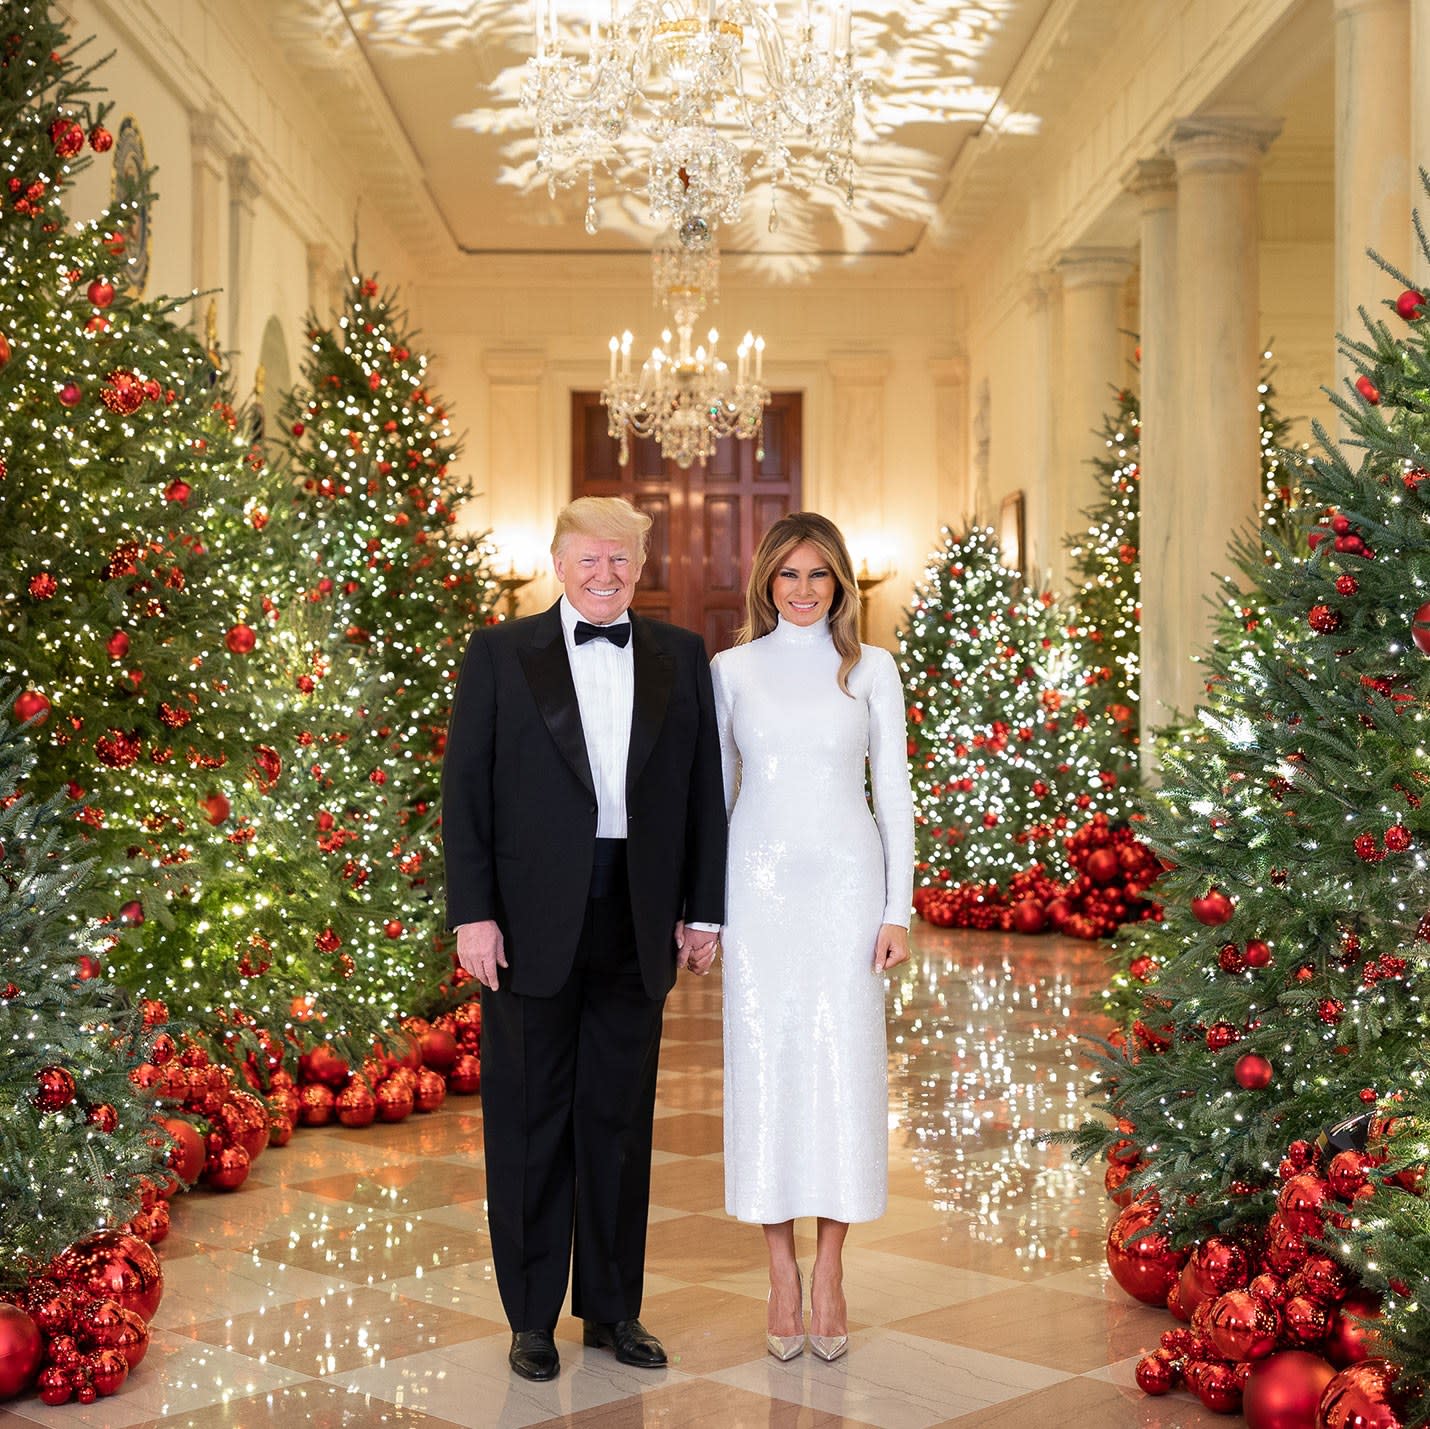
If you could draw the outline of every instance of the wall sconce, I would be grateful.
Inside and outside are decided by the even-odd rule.
[[[499,591],[504,619],[515,619],[518,614],[518,593],[534,580],[534,576],[517,574],[514,570],[510,570],[505,574],[499,574],[492,578]]]
[[[499,604],[504,620],[518,617],[518,598],[521,591],[535,580],[541,566],[540,544],[530,532],[514,529],[492,534],[491,540],[493,549],[491,565],[493,573],[491,579],[499,592]]]
[[[868,555],[861,555],[856,578],[859,591],[860,606],[859,631],[860,643],[869,643],[869,601],[871,593],[889,578],[893,570],[892,563],[885,559],[875,558],[881,562],[877,570],[871,570]]]

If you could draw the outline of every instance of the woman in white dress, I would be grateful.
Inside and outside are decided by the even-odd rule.
[[[795,1250],[794,1219],[817,1216],[817,1249],[810,1280],[809,1346],[825,1360],[836,1359],[847,1348],[847,1309],[842,1286],[842,1249],[849,1223],[880,1218],[887,1201],[887,1072],[883,973],[906,960],[913,871],[913,823],[901,682],[889,652],[858,641],[859,592],[846,546],[837,526],[815,513],[794,513],[771,526],[756,554],[747,594],[748,621],[735,648],[717,655],[713,669],[730,823],[724,951],[724,1151],[727,1213],[763,1226],[769,1256],[768,1349],[779,1359],[794,1358],[805,1344],[801,1278]],[[874,798],[874,817],[866,794],[866,759]]]

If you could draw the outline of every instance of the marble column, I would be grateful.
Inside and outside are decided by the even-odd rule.
[[[1175,703],[1175,671],[1189,660],[1181,590],[1182,560],[1176,425],[1179,393],[1177,379],[1177,199],[1175,166],[1170,159],[1160,157],[1137,162],[1124,178],[1124,185],[1139,198],[1140,276],[1139,288],[1140,398],[1141,415],[1139,509],[1142,627],[1139,695],[1144,735],[1141,749],[1143,777],[1154,777],[1152,729]]]
[[[1430,196],[1421,177],[1421,170],[1430,173],[1430,104],[1411,104],[1409,196],[1412,209],[1418,210],[1423,223],[1430,229]],[[1410,35],[1411,55],[1410,94],[1425,95],[1430,84],[1430,0],[1410,0]],[[1412,235],[1410,246],[1411,274],[1423,280],[1426,261]]]
[[[1125,386],[1131,375],[1126,361],[1131,345],[1123,331],[1123,292],[1133,266],[1124,249],[1077,248],[1066,251],[1056,263],[1063,294],[1060,398],[1057,415],[1056,499],[1050,505],[1057,514],[1049,560],[1055,574],[1054,589],[1062,591],[1068,571],[1067,535],[1087,528],[1086,510],[1094,504],[1097,494],[1093,459],[1106,453],[1100,431],[1105,416],[1115,401],[1115,390]]]
[[[1046,270],[1028,274],[1022,294],[1028,322],[1026,385],[1020,400],[1025,415],[1019,425],[1024,435],[1023,468],[1025,475],[1025,534],[1028,547],[1023,558],[1023,570],[1032,583],[1040,588],[1046,583],[1056,552],[1060,507],[1054,467],[1055,448],[1053,414],[1054,362],[1053,326],[1056,277]],[[989,496],[989,510],[980,503],[979,520],[989,524],[995,519]]]
[[[231,156],[228,165],[229,205],[228,282],[228,321],[226,339],[236,373],[240,369],[251,378],[255,370],[259,336],[252,319],[252,293],[254,270],[253,232],[256,202],[262,190],[260,170],[255,161],[245,153]]]
[[[965,356],[937,359],[930,364],[934,387],[934,414],[937,520],[956,529],[979,516],[973,484],[969,449],[968,392],[968,362]]]
[[[206,339],[210,306],[214,312],[214,325],[220,335],[225,331],[226,305],[226,254],[225,195],[228,159],[231,151],[230,137],[212,112],[202,111],[190,115],[190,147],[193,188],[191,215],[191,238],[192,288],[203,296],[193,305],[190,320],[200,335]]]
[[[1405,272],[1411,261],[1411,156],[1412,93],[1412,52],[1411,0],[1335,0],[1335,267],[1337,332],[1358,340],[1366,333],[1357,309],[1363,307],[1374,320],[1388,316],[1382,300],[1395,297],[1400,288],[1365,252],[1370,248]],[[1355,376],[1354,368],[1343,358],[1337,357],[1337,379]],[[1430,123],[1422,114],[1415,124]]]
[[[536,509],[535,495],[547,489],[542,474],[549,454],[543,450],[542,434],[547,425],[543,413],[543,381],[548,366],[541,350],[490,350],[483,356],[483,370],[488,382],[487,456],[484,486],[474,498],[476,524],[489,530],[499,549],[494,568],[502,575],[511,565],[522,575],[535,575],[536,580],[518,592],[519,613],[526,614],[548,605],[553,587],[549,575],[549,562],[541,553],[549,539],[560,500],[545,510]]]
[[[1260,162],[1280,129],[1280,121],[1246,114],[1211,114],[1177,121],[1168,146],[1176,167],[1178,189],[1176,214],[1177,330],[1175,369],[1178,397],[1176,470],[1181,518],[1173,552],[1181,567],[1177,624],[1188,652],[1206,649],[1211,634],[1212,604],[1231,565],[1227,548],[1234,533],[1251,529],[1259,514],[1260,476],[1258,385],[1261,348],[1259,290],[1258,191]],[[1178,651],[1159,709],[1148,705],[1143,716],[1153,725],[1164,723],[1175,710],[1188,715],[1203,694],[1202,672]]]

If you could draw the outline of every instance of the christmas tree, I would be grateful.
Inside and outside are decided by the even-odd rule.
[[[1081,811],[1093,811],[1103,782],[1065,759],[1068,732],[1062,706],[1070,694],[1067,660],[1050,597],[1021,589],[1021,577],[1004,565],[993,531],[978,527],[959,537],[945,528],[941,546],[932,556],[899,635],[900,663],[908,699],[909,747],[916,811],[916,865],[920,884],[1005,883],[1016,873],[1043,859],[1053,876],[1066,876],[1060,836]],[[1066,799],[1066,790],[1081,783],[1087,785]]]
[[[394,298],[372,277],[354,271],[335,326],[308,319],[310,349],[300,384],[285,398],[284,451],[274,475],[283,486],[272,499],[285,504],[281,525],[293,531],[299,553],[275,564],[275,580],[296,579],[298,597],[328,629],[329,665],[358,656],[377,681],[367,700],[324,698],[342,687],[314,670],[306,681],[315,725],[326,717],[321,779],[294,786],[287,810],[292,827],[307,830],[361,902],[362,915],[349,929],[348,953],[378,978],[384,996],[419,1014],[435,1010],[453,964],[432,879],[440,865],[437,820],[440,767],[458,665],[472,628],[490,619],[493,593],[484,544],[454,533],[465,492],[449,473],[457,451],[443,403],[431,388],[427,361]]]
[[[1163,794],[1152,811],[1149,837],[1175,867],[1165,875],[1166,931],[1157,948],[1164,961],[1125,1049],[1105,1048],[1099,1078],[1107,1120],[1086,1123],[1078,1136],[1082,1154],[1109,1153],[1109,1182],[1151,1198],[1134,1214],[1141,1232],[1157,1217],[1176,1245],[1199,1245],[1196,1275],[1207,1270],[1209,1237],[1238,1235],[1246,1227],[1269,1230],[1267,1257],[1335,1279],[1313,1252],[1316,1239],[1347,1255],[1368,1212],[1397,1220],[1396,1198],[1420,1178],[1395,1159],[1386,1124],[1401,1102],[1424,1105],[1425,962],[1430,940],[1424,728],[1430,692],[1430,351],[1425,298],[1397,273],[1406,290],[1347,352],[1360,371],[1351,395],[1335,397],[1349,435],[1339,447],[1317,428],[1321,452],[1306,462],[1301,480],[1314,527],[1298,551],[1269,531],[1241,546],[1244,577],[1257,590],[1276,640],[1233,657],[1213,651],[1203,741],[1168,753]],[[1423,1284],[1389,1286],[1384,1315],[1413,1339],[1412,1306]],[[1122,1262],[1130,1251],[1121,1232],[1108,1255]]]
[[[1101,425],[1104,453],[1094,459],[1098,499],[1086,513],[1089,524],[1085,530],[1066,539],[1074,575],[1066,633],[1081,671],[1080,703],[1088,718],[1090,739],[1105,745],[1102,759],[1132,783],[1139,729],[1141,611],[1140,580],[1140,403],[1135,393],[1127,387],[1115,389],[1116,403]]]
[[[0,716],[0,946],[5,950],[0,979],[0,1291],[15,1291],[62,1250],[91,1232],[124,1223],[139,1210],[146,1178],[160,1179],[164,1144],[154,1142],[154,1099],[131,1085],[129,1071],[149,1060],[155,1042],[119,991],[101,975],[99,929],[73,923],[69,911],[81,900],[90,865],[76,857],[72,824],[59,798],[42,804],[23,788],[34,757],[25,738]]]
[[[12,711],[33,733],[37,762],[30,785],[42,799],[61,791],[69,801],[96,877],[75,899],[75,921],[98,915],[110,925],[105,971],[138,996],[164,1000],[177,1020],[236,1052],[258,1041],[336,1039],[358,1055],[396,1009],[350,991],[334,962],[341,909],[322,853],[284,824],[269,796],[297,776],[306,728],[293,662],[308,658],[302,615],[263,587],[267,548],[283,538],[254,496],[263,466],[204,349],[178,324],[175,302],[142,300],[115,281],[137,211],[154,200],[146,180],[125,181],[98,221],[70,226],[59,199],[90,150],[110,147],[92,71],[80,67],[42,4],[12,5],[0,59],[0,155],[10,188],[0,212],[0,411],[0,656],[21,686]]]

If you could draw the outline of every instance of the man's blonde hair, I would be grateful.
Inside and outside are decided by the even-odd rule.
[[[552,556],[559,555],[566,541],[573,535],[619,541],[627,544],[640,563],[644,563],[652,517],[637,509],[622,497],[583,497],[572,501],[558,514],[551,546]]]

